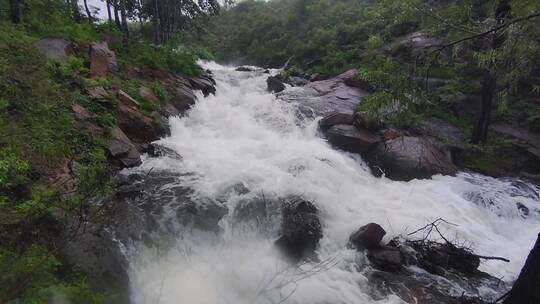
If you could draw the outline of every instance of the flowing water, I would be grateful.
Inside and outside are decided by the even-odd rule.
[[[162,250],[140,250],[132,260],[131,278],[132,298],[135,303],[241,304],[256,303],[401,303],[398,297],[390,294],[376,300],[369,296],[367,279],[360,265],[368,263],[362,254],[347,248],[348,236],[359,227],[370,222],[379,223],[387,232],[385,242],[398,235],[404,235],[440,217],[456,225],[442,224],[443,233],[454,240],[468,244],[478,254],[503,256],[511,259],[510,263],[495,261],[482,262],[480,269],[509,282],[516,277],[540,229],[538,197],[539,189],[516,180],[500,180],[469,173],[461,173],[456,177],[436,176],[431,179],[402,182],[373,177],[359,156],[333,149],[317,132],[317,119],[305,118],[298,112],[299,104],[266,92],[266,75],[261,72],[236,72],[233,68],[205,62],[204,67],[211,69],[217,82],[217,94],[205,98],[200,96],[196,105],[183,117],[170,118],[171,135],[158,143],[177,152],[181,157],[145,158],[142,166],[132,171],[175,172],[179,183],[192,189],[201,197],[218,201],[229,209],[229,213],[219,223],[222,229],[218,237],[193,233],[178,233],[175,245]],[[279,226],[278,217],[253,225],[236,225],[234,208],[244,201],[258,197],[285,197],[289,195],[300,195],[314,203],[320,211],[324,235],[317,250],[318,262],[306,262],[294,267],[283,261],[273,248]],[[300,89],[288,88],[296,95]],[[491,289],[478,292],[490,295]],[[453,293],[462,294],[456,288]]]

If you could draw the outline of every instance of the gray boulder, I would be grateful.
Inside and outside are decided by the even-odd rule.
[[[389,179],[408,181],[414,179],[426,179],[436,174],[453,175],[457,174],[457,169],[451,161],[434,145],[428,140],[424,138],[404,136],[377,144],[369,153],[367,157],[368,162],[374,174],[380,176],[383,172]]]
[[[111,159],[115,163],[119,165],[124,168],[127,167],[134,167],[138,166],[142,163],[139,152],[135,146],[131,141],[120,128],[115,126],[111,132],[112,138],[108,144],[107,150]]]
[[[465,145],[465,138],[463,132],[458,128],[442,120],[435,118],[428,118],[421,122],[416,126],[413,127],[413,131],[418,134],[431,137],[436,139],[439,147],[447,149],[464,149]]]
[[[330,143],[335,146],[343,150],[355,153],[362,153],[366,152],[375,144],[381,140],[378,136],[371,132],[362,128],[358,128],[352,125],[340,125],[335,125],[330,128],[327,133],[327,138]]]
[[[37,48],[44,53],[47,58],[63,63],[67,62],[69,56],[71,43],[65,39],[57,38],[46,38],[39,40],[37,44]]]

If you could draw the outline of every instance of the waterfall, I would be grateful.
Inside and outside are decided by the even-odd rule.
[[[347,247],[349,235],[361,226],[371,222],[379,223],[387,232],[384,241],[409,233],[440,217],[455,225],[440,225],[443,233],[454,240],[469,245],[478,254],[505,256],[512,262],[484,261],[479,269],[509,282],[516,277],[540,229],[538,198],[539,189],[512,179],[495,179],[477,174],[461,172],[456,177],[436,176],[429,180],[397,181],[372,176],[367,166],[359,156],[334,149],[319,134],[316,119],[302,117],[298,103],[266,92],[266,75],[260,69],[252,72],[236,72],[234,68],[206,62],[203,67],[212,70],[217,84],[217,93],[208,97],[198,96],[198,102],[182,117],[170,117],[171,135],[157,143],[174,151],[182,157],[144,157],[142,166],[130,172],[174,172],[179,184],[189,187],[201,201],[212,200],[227,208],[228,212],[219,222],[220,233],[206,233],[178,232],[171,247],[140,249],[131,261],[131,295],[134,303],[240,304],[257,303],[402,303],[398,296],[391,294],[376,298],[370,296],[366,269],[358,266],[368,263],[365,255]],[[294,266],[283,261],[273,246],[279,227],[279,216],[267,215],[267,221],[242,225],[237,222],[236,211],[244,202],[263,197],[268,200],[296,194],[312,202],[319,210],[324,235],[317,250],[317,259]],[[290,91],[297,95],[302,92],[300,88],[288,88],[283,95]],[[494,293],[487,288],[479,291],[479,295]],[[528,210],[526,215],[515,206],[522,206]],[[458,296],[462,291],[450,288]]]

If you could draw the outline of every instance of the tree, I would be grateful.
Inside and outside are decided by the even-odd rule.
[[[478,68],[482,68],[483,74],[480,92],[481,98],[481,104],[471,138],[473,144],[486,143],[488,136],[488,130],[491,120],[494,102],[496,98],[503,107],[507,104],[509,95],[515,93],[519,83],[527,78],[535,64],[526,58],[535,58],[540,48],[540,41],[534,38],[540,33],[533,20],[540,16],[540,5],[533,1],[512,1],[508,0],[486,1],[479,4],[473,1],[463,0],[454,3],[445,8],[441,8],[439,13],[434,13],[432,9],[425,8],[417,1],[411,1],[412,5],[429,18],[433,18],[437,22],[431,29],[456,39],[448,43],[427,46],[428,54],[440,53],[445,50],[451,48],[457,53],[465,48],[473,51],[474,57],[467,60],[475,62]],[[452,19],[463,20],[465,25],[459,25]],[[488,12],[494,6],[493,14]],[[486,24],[489,26],[486,31]]]
[[[10,0],[10,18],[13,23],[20,23],[21,19],[21,13],[22,1],[24,0]]]
[[[89,21],[92,23],[93,19],[91,12],[88,5],[87,0],[83,0],[84,5],[87,16]]]
[[[528,257],[524,265],[518,278],[502,304],[533,304],[540,303],[540,234],[539,234],[535,244]]]

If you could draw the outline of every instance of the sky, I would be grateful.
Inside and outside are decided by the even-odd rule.
[[[107,17],[107,12],[106,7],[105,0],[88,0],[88,5],[92,8],[89,8],[93,11],[92,7],[98,8],[100,9],[98,15],[93,17],[97,17],[101,19],[106,19]],[[84,4],[82,0],[79,0],[79,4],[82,8]]]

